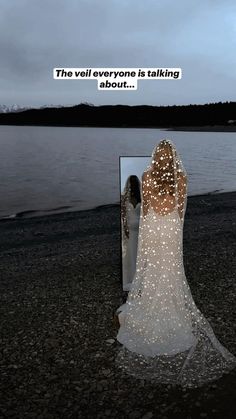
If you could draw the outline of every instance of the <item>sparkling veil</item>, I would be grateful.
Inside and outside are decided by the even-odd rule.
[[[115,360],[116,366],[128,374],[140,379],[152,380],[156,383],[163,383],[188,387],[198,387],[210,381],[216,380],[236,366],[236,357],[227,350],[217,339],[208,321],[197,307],[194,301],[185,275],[182,248],[184,218],[187,202],[187,181],[186,172],[180,157],[173,142],[169,140],[162,140],[154,149],[152,153],[152,162],[143,173],[141,187],[141,201],[136,271],[126,302],[117,309],[120,323],[117,339],[123,346],[119,349]],[[174,190],[174,206],[171,212],[164,217],[153,211],[151,199],[154,195],[155,184],[148,175],[153,168],[163,173],[163,166],[159,159],[154,159],[161,143],[167,145],[171,151],[169,163],[172,164],[170,173]],[[157,231],[151,236],[153,228],[161,228],[163,232],[170,228],[176,241],[171,249],[172,264],[166,267],[165,276],[160,269],[164,254],[159,246],[156,250],[155,259],[150,259],[153,251],[150,239],[157,236]],[[153,268],[148,265],[159,258],[160,263]],[[181,190],[179,180],[182,174],[185,181]],[[144,202],[149,209],[144,216]],[[183,212],[178,216],[179,206]],[[159,188],[159,194],[163,191]]]

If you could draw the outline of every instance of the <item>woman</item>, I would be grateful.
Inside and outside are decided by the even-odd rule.
[[[168,140],[163,140],[153,149],[151,165],[144,172],[142,178],[142,199],[139,229],[138,251],[135,276],[126,302],[117,310],[120,326],[116,339],[122,344],[116,359],[117,366],[126,372],[138,378],[150,379],[162,383],[177,384],[188,387],[198,387],[209,381],[217,379],[236,366],[236,359],[217,339],[209,323],[197,307],[193,299],[185,274],[183,262],[183,227],[187,201],[187,175],[174,144]]]
[[[123,291],[129,291],[132,280],[135,273],[137,252],[138,236],[139,225],[140,211],[141,200],[140,189],[140,181],[136,175],[132,175],[127,178],[125,186],[124,191],[121,198],[121,213],[122,231],[121,229],[122,237],[122,261],[123,283]]]

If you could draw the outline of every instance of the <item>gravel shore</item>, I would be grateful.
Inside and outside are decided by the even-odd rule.
[[[147,383],[143,380],[137,380],[116,370],[114,360],[120,344],[116,340],[117,329],[113,321],[113,312],[125,299],[126,293],[122,292],[121,279],[120,228],[120,205],[108,205],[89,210],[29,218],[0,220],[1,333],[0,338],[2,350],[0,365],[1,392],[0,399],[0,418],[82,418],[157,419],[179,418],[183,419],[212,418],[226,419],[235,417],[235,370],[215,382],[198,389],[186,390]],[[236,345],[234,332],[235,314],[236,238],[236,192],[189,197],[184,224],[184,256],[185,272],[197,305],[210,322],[218,339],[235,355]]]

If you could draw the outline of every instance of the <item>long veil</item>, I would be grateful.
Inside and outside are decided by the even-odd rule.
[[[127,304],[129,304],[129,301],[136,298],[140,295],[143,285],[144,270],[147,265],[147,259],[145,245],[148,239],[148,225],[146,221],[146,217],[144,216],[143,209],[144,205],[143,204],[145,194],[144,189],[147,184],[149,187],[149,182],[144,180],[144,176],[152,167],[152,163],[154,160],[155,154],[159,147],[158,143],[154,148],[152,152],[151,159],[151,163],[147,167],[144,172],[142,177],[142,181],[140,186],[141,192],[141,201],[140,216],[139,225],[138,244],[136,266],[136,273],[133,282],[133,284],[128,295]],[[171,146],[173,162],[173,169],[174,175],[173,182],[175,193],[175,205],[174,209],[176,209],[178,205],[179,197],[177,185],[179,174],[182,173],[186,175],[186,171],[184,167],[181,159],[177,151],[173,142],[169,139],[165,141]],[[184,216],[186,211],[187,203],[187,193],[180,197],[183,201],[183,212],[182,221],[184,220]],[[146,203],[149,208],[151,207],[151,200],[152,194],[148,194],[145,198]],[[155,161],[155,168],[158,172],[158,161]]]
[[[184,217],[187,203],[187,185],[181,189],[178,182],[181,175],[187,175],[180,157],[173,143],[169,140],[162,140],[171,151],[169,161],[171,167],[167,175],[171,176],[174,200],[173,215],[182,205],[182,215],[171,218],[174,222],[171,228],[178,238],[178,249],[182,249],[178,254],[174,253],[172,261],[174,266],[167,280],[161,271],[163,254],[158,250],[157,258],[160,258],[160,265],[155,265],[155,270],[149,270],[151,252],[155,250],[150,241],[150,224],[157,214],[152,210],[152,199],[154,195],[155,182],[150,177],[150,170],[164,173],[163,165],[160,159],[154,160],[159,148],[158,144],[152,152],[152,162],[143,173],[141,187],[141,201],[136,270],[126,303],[120,307],[119,320],[121,325],[117,337],[122,346],[118,351],[115,362],[118,367],[126,373],[140,379],[152,380],[156,383],[163,383],[188,387],[198,387],[210,381],[216,380],[236,366],[236,358],[217,339],[208,321],[197,307],[193,299],[185,274],[183,260],[182,246]],[[159,319],[163,319],[162,325],[168,325],[158,329]],[[162,223],[165,218],[162,214],[158,219]],[[163,192],[159,184],[159,193]],[[143,212],[147,206],[148,211]],[[162,346],[166,350],[161,350]]]

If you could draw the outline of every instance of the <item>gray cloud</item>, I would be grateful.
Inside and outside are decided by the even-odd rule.
[[[222,100],[234,100],[232,86],[235,82],[235,39],[236,28],[235,24],[236,8],[234,0],[230,1],[210,0],[206,1],[184,0],[176,2],[170,0],[137,2],[133,0],[41,0],[1,0],[0,37],[1,66],[0,75],[1,102],[7,104],[18,103],[24,105],[40,105],[50,103],[70,104],[88,101],[97,104],[114,103],[139,104],[164,104],[201,103]],[[129,92],[98,92],[96,81],[65,81],[53,80],[52,71],[54,67],[183,67],[183,79],[176,81],[139,81],[138,91]]]

